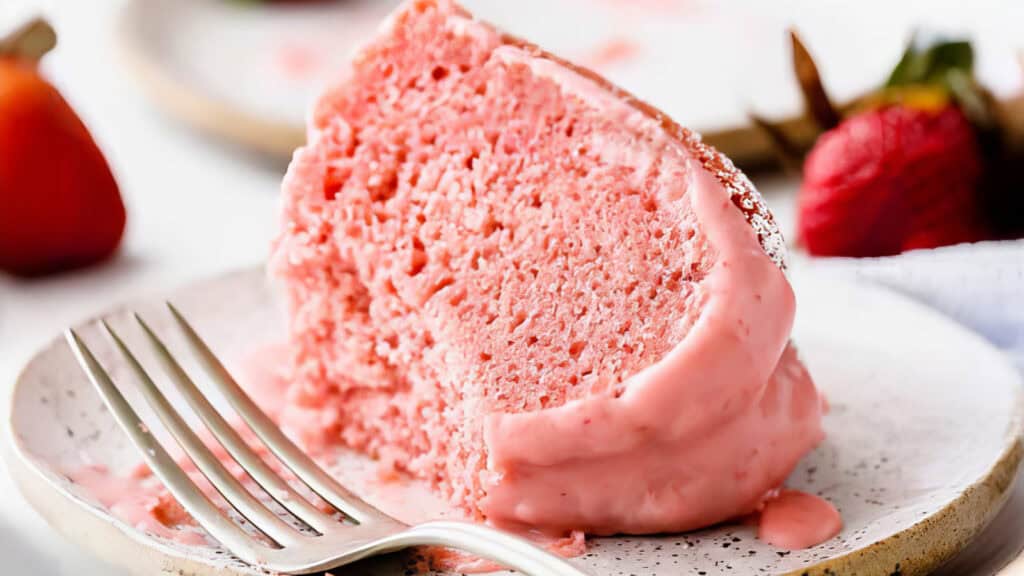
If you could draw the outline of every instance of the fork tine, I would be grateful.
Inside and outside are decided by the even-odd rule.
[[[184,317],[171,303],[167,302],[167,306],[211,379],[239,415],[275,456],[312,490],[329,503],[357,523],[375,520],[391,519],[339,484],[289,439],[281,430],[252,400],[242,389]]]
[[[219,541],[244,561],[257,564],[260,559],[258,549],[263,547],[234,523],[210,501],[167,452],[146,426],[112,381],[109,375],[75,331],[69,328],[65,332],[65,337],[81,366],[122,429],[140,452],[148,465],[176,499],[212,537]]]
[[[174,357],[160,338],[138,314],[134,314],[135,319],[142,329],[163,367],[185,399],[214,436],[235,460],[263,490],[282,506],[320,534],[338,525],[336,521],[312,505],[285,482],[256,454],[204,395]]]
[[[106,321],[102,319],[101,324],[133,371],[147,402],[186,454],[227,502],[261,532],[280,546],[295,544],[302,540],[302,535],[278,517],[255,498],[224,466],[189,426],[156,385],[124,342]]]

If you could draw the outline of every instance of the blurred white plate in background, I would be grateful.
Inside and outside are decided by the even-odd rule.
[[[851,98],[883,81],[915,28],[975,38],[982,78],[1001,95],[1015,94],[1022,84],[1017,55],[1024,43],[1015,24],[1024,21],[1024,3],[1001,0],[962,1],[813,0],[516,0],[463,0],[473,13],[560,55],[593,68],[658,107],[683,124],[707,134],[746,125],[749,109],[775,118],[797,114],[801,105],[789,64],[787,28],[795,25],[818,60],[828,87],[839,101]],[[373,34],[379,21],[397,4],[397,0],[353,0],[275,3],[213,0],[132,0],[125,6],[121,29],[123,52],[156,101],[206,129],[270,152],[288,152],[302,137],[302,123],[309,104],[325,84],[335,80],[352,50]]]

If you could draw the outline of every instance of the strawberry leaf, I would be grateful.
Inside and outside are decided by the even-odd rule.
[[[994,123],[991,97],[977,81],[974,74],[974,52],[970,42],[963,40],[934,39],[928,43],[915,34],[882,90],[902,90],[915,87],[930,87],[942,91],[955,101],[974,123],[982,128],[989,128]]]
[[[948,88],[948,78],[950,74],[973,76],[974,54],[971,44],[963,40],[938,40],[929,44],[923,42],[915,35],[886,83],[886,87],[892,87],[916,84],[939,84]]]

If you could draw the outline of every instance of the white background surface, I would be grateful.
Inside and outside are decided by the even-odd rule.
[[[129,211],[127,233],[121,254],[114,263],[83,272],[36,281],[21,281],[0,275],[0,412],[6,422],[9,388],[18,369],[37,346],[75,320],[103,308],[126,295],[183,283],[227,269],[258,264],[265,256],[274,226],[274,208],[283,166],[269,165],[205,141],[152,111],[114,57],[112,35],[113,17],[118,3],[101,0],[68,0],[49,4],[52,20],[61,35],[61,47],[46,59],[45,68],[89,126],[107,156],[118,179]],[[117,573],[99,565],[56,536],[20,499],[5,472],[0,473],[0,572],[6,576],[98,576]],[[0,0],[0,14],[10,15],[18,11],[17,0]]]
[[[61,47],[46,59],[45,70],[81,114],[111,162],[129,210],[128,230],[121,255],[111,264],[90,270],[41,280],[23,281],[0,275],[0,413],[6,418],[8,389],[22,363],[44,341],[74,321],[130,295],[177,285],[228,269],[259,264],[264,258],[274,230],[276,194],[284,167],[204,140],[153,111],[117,62],[113,41],[114,17],[119,4],[116,0],[0,0],[0,27],[30,10],[41,8],[50,16],[61,36]],[[54,535],[18,497],[5,472],[0,474],[0,572],[14,576],[27,575],[97,576],[116,573],[100,566]],[[852,7],[868,3],[820,0],[802,18],[847,19],[841,35],[810,34],[824,57],[859,63],[858,70],[874,75],[888,67],[899,44],[890,40],[878,51],[866,50],[850,39],[859,37],[869,43],[891,25],[878,23]],[[877,16],[890,12],[923,14],[927,20],[973,24],[1001,39],[1013,22],[1024,22],[1023,3],[1010,1],[951,2],[875,2]],[[742,88],[731,91],[728,97],[736,101],[757,91],[757,86],[784,57],[767,55],[765,67],[751,66],[751,74]],[[749,60],[759,45],[749,26],[736,30],[736,51],[724,57]],[[796,4],[792,1],[748,3],[761,15],[776,22]],[[660,105],[657,82],[632,86],[627,72],[618,80]],[[1017,80],[1003,57],[992,65],[993,74],[1011,88]],[[841,92],[863,85],[863,77],[835,78]],[[785,84],[766,90],[783,105],[792,96]],[[475,0],[497,14],[519,3]],[[789,221],[785,195],[770,194],[784,222]],[[728,84],[736,81],[710,78],[706,87],[694,82],[693,90],[707,90],[717,82]],[[789,183],[761,183],[764,190],[786,190]],[[972,18],[960,17],[968,3],[973,5]],[[542,11],[545,2],[524,2]],[[507,17],[527,19],[523,11]],[[686,121],[699,123],[699,119],[689,115]]]

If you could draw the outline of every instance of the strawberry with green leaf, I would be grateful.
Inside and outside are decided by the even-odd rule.
[[[992,97],[974,78],[974,51],[969,43],[961,41],[912,42],[883,87],[849,105],[842,115],[829,101],[809,54],[794,34],[794,63],[810,114],[824,131],[803,160],[803,179],[798,200],[798,241],[811,255],[864,257],[894,255],[909,250],[990,239],[1006,233],[998,219],[1024,221],[1024,214],[1006,215],[1007,200],[1015,197],[1002,174],[1009,158],[1002,142]],[[796,147],[776,129],[769,133],[791,157]]]

